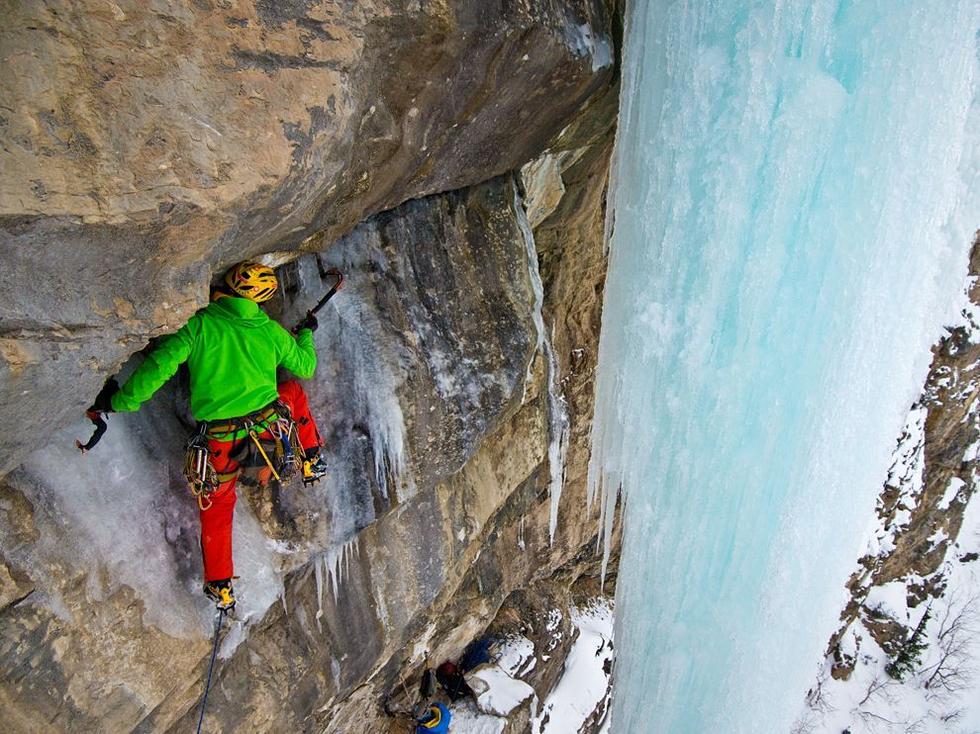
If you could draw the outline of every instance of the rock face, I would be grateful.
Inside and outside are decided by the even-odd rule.
[[[318,372],[307,388],[327,446],[329,478],[309,489],[241,487],[235,529],[240,618],[226,628],[206,719],[208,731],[400,731],[406,724],[383,715],[382,699],[413,684],[422,664],[454,656],[509,608],[536,609],[599,573],[593,552],[597,517],[586,508],[585,479],[604,271],[604,199],[617,105],[613,31],[616,9],[599,0],[570,3],[237,2],[17,7],[0,35],[4,63],[2,136],[5,177],[0,185],[4,302],[0,307],[0,401],[24,423],[2,438],[5,476],[0,482],[0,710],[11,731],[185,731],[195,726],[213,620],[201,595],[196,510],[180,475],[183,443],[191,426],[181,374],[135,415],[112,416],[106,439],[89,456],[78,455],[70,441],[87,430],[77,418],[102,381],[154,335],[174,330],[206,297],[210,274],[245,256],[266,254],[279,268],[283,294],[271,311],[289,325],[331,285],[321,272],[340,266],[349,281],[320,318]],[[551,423],[559,407],[569,416],[564,485],[551,538]],[[542,669],[539,695],[558,676]]]
[[[6,72],[0,84],[3,181],[0,185],[0,234],[4,252],[0,402],[19,406],[25,430],[3,438],[4,471],[14,467],[49,426],[76,414],[105,378],[150,337],[173,330],[204,302],[211,274],[244,257],[276,250],[296,251],[311,234],[328,244],[368,216],[413,198],[476,184],[515,168],[540,153],[585,102],[609,83],[612,73],[611,14],[602,1],[512,3],[460,2],[208,2],[79,4],[75,3],[17,4],[5,13],[0,49]]]

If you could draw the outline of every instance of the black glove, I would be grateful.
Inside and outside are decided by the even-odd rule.
[[[301,329],[309,329],[314,332],[318,327],[318,321],[315,315],[310,310],[306,315],[294,328],[294,333],[298,333]]]
[[[94,404],[89,408],[88,412],[109,413],[114,412],[111,403],[112,396],[119,391],[120,387],[115,378],[109,378],[101,390],[96,397]]]

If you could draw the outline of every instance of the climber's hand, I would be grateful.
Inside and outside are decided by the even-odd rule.
[[[298,333],[301,329],[308,329],[314,332],[318,327],[318,320],[311,310],[294,328],[294,333]]]

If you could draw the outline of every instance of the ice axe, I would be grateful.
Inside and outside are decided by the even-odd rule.
[[[336,282],[328,292],[318,302],[314,307],[307,312],[306,318],[313,316],[322,309],[325,304],[342,288],[344,281],[344,276],[338,269],[331,269],[324,274],[335,276]],[[298,331],[301,325],[307,319],[303,318],[293,329],[294,333]]]
[[[93,405],[86,410],[85,415],[95,426],[94,432],[88,441],[84,444],[79,440],[75,439],[75,445],[83,454],[93,449],[107,431],[107,424],[102,414],[112,409],[104,406],[111,406],[112,395],[119,390],[119,383],[113,378],[109,378],[97,396]]]

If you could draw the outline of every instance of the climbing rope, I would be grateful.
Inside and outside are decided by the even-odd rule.
[[[200,714],[197,729],[197,734],[201,733],[206,704],[211,682],[218,646],[219,637],[224,615],[226,610],[220,608],[216,624],[212,650],[205,687],[201,703]]]

